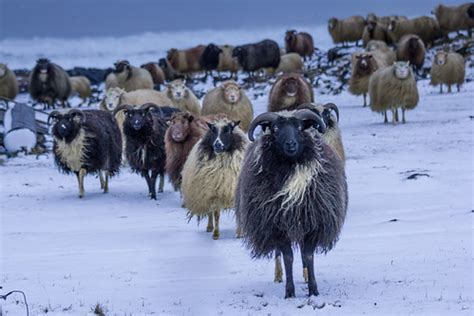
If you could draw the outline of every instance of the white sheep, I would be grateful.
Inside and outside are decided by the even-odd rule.
[[[465,77],[465,65],[464,58],[460,54],[452,52],[453,53],[448,53],[444,51],[438,51],[435,56],[430,73],[431,76],[431,80],[430,84],[435,86],[439,84],[440,86],[440,93],[443,93],[442,86],[444,84],[448,86],[448,92],[451,93],[451,85],[456,84],[458,93],[460,91],[460,87],[464,81]]]
[[[187,111],[199,115],[201,111],[200,106],[200,102],[191,90],[186,86],[184,81],[180,79],[177,79],[168,84],[167,88],[164,92],[168,98],[172,101],[174,107],[182,111]]]

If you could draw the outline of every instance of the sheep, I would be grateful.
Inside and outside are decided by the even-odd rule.
[[[269,96],[268,111],[275,112],[285,110],[290,110],[294,109],[299,105],[303,103],[314,102],[314,93],[311,85],[301,74],[293,73],[280,75],[271,88]]]
[[[300,110],[295,112],[264,113],[256,117],[249,128],[248,136],[252,142],[246,152],[238,181],[235,206],[236,216],[246,245],[254,258],[269,257],[276,248],[275,262],[277,275],[280,264],[280,253],[283,253],[286,273],[286,285],[285,298],[295,297],[292,268],[293,262],[292,245],[299,245],[302,253],[303,267],[307,268],[309,295],[319,295],[314,273],[314,252],[326,253],[331,250],[337,241],[345,218],[348,202],[347,186],[344,168],[336,153],[321,138],[319,133],[312,135],[307,129],[316,125],[320,133],[324,133],[325,127],[324,123],[318,115],[308,110]],[[255,142],[253,133],[257,126],[261,126],[264,132]]]
[[[6,64],[4,64],[0,63],[0,97],[7,98],[11,100],[15,99],[18,93],[18,83],[15,75],[14,72],[9,69]]]
[[[423,42],[419,36],[412,34],[408,34],[403,36],[398,43],[396,51],[397,59],[399,61],[409,61],[416,71],[416,72],[423,67],[426,51],[425,46]]]
[[[369,13],[366,18],[366,23],[368,23],[374,21],[381,23],[381,25],[387,29],[390,23],[391,18],[392,19],[399,20],[405,20],[409,19],[405,16],[400,16],[396,15],[386,16],[381,17],[377,16],[373,13]]]
[[[212,238],[215,240],[219,238],[219,226],[220,210],[234,208],[235,192],[236,184],[245,150],[248,144],[248,139],[238,126],[240,122],[230,120],[225,117],[218,117],[207,124],[209,129],[205,135],[193,147],[183,167],[181,189],[185,205],[188,209],[191,216],[196,215],[200,221],[203,216],[208,216],[207,232],[213,231]],[[240,229],[237,227],[237,236],[240,237]]]
[[[199,101],[192,91],[185,85],[185,81],[178,79],[169,83],[165,92],[166,96],[172,101],[174,107],[178,108],[182,111],[188,111],[197,115],[199,115],[201,110]]]
[[[185,74],[202,71],[202,68],[199,62],[202,54],[207,46],[201,45],[185,50],[179,50],[174,48],[170,49],[167,53],[167,59],[172,67],[177,71],[181,73]]]
[[[472,35],[472,28],[474,28],[474,18],[469,16],[470,9],[473,13],[474,3],[467,3],[457,6],[447,6],[440,4],[436,6],[432,13],[435,15],[438,22],[441,30],[444,36],[448,38],[448,33],[456,31],[457,32],[461,30],[467,30],[470,38]]]
[[[280,62],[280,51],[277,43],[272,40],[266,39],[262,41],[257,43],[238,46],[235,47],[232,53],[232,57],[236,57],[239,63],[243,70],[249,72],[249,76],[253,77],[253,72],[263,68],[277,68]]]
[[[58,99],[61,103],[64,108],[69,105],[67,101],[71,91],[71,86],[68,74],[59,65],[52,63],[49,59],[43,58],[37,59],[37,61],[35,66],[32,71],[30,76],[28,89],[33,100],[40,103],[45,103],[49,107],[55,108],[55,104]]]
[[[220,72],[224,72],[227,71],[231,72],[232,76],[236,75],[239,69],[239,65],[238,61],[234,58],[232,56],[232,51],[233,53],[234,46],[228,45],[222,45],[218,47],[220,48],[222,52],[219,56],[219,62],[217,66],[217,70]]]
[[[129,61],[123,60],[115,63],[115,69],[113,74],[117,81],[117,86],[123,89],[128,92],[141,89],[153,89],[154,85],[152,76],[146,69],[138,68],[130,65]]]
[[[381,57],[387,62],[387,66],[388,65],[394,64],[392,63],[397,60],[397,57],[395,52],[384,42],[376,40],[372,40],[367,43],[366,50],[367,52],[380,51],[381,55],[379,56]]]
[[[402,121],[405,124],[405,110],[410,110],[415,108],[419,100],[419,96],[417,86],[413,72],[410,68],[409,61],[405,62],[398,61],[391,66],[380,69],[373,74],[370,79],[369,84],[370,106],[373,112],[384,112],[384,123],[388,123],[387,116],[387,110],[391,109],[392,113],[392,123],[398,122],[398,107],[401,107],[403,116]]]
[[[313,39],[311,35],[305,32],[299,32],[298,34],[296,30],[287,30],[285,37],[285,47],[286,53],[293,53],[291,52],[297,53],[302,57],[306,60],[307,55],[310,59],[314,52],[314,46]]]
[[[92,94],[91,83],[90,81],[87,77],[83,76],[75,76],[68,78],[70,79],[71,89],[71,94],[69,95],[73,96],[77,94],[82,100],[81,104],[82,104],[87,101],[87,99],[91,98]]]
[[[371,40],[376,40],[385,42],[389,42],[389,39],[387,33],[387,27],[382,24],[381,22],[375,21],[368,21],[366,27],[365,25],[362,37],[363,43],[363,47],[366,47],[368,42]]]
[[[159,65],[155,63],[149,62],[151,63],[147,63],[140,66],[141,68],[145,69],[151,74],[154,85],[154,88],[159,91],[161,90],[161,84],[162,86],[165,82],[165,74]]]
[[[167,81],[171,81],[184,78],[184,76],[176,71],[171,65],[167,59],[165,58],[161,58],[158,63],[159,67],[163,70],[165,77],[165,78]]]
[[[338,108],[334,103],[318,104],[306,103],[299,106],[298,110],[304,109],[308,109],[319,115],[322,118],[326,128],[322,136],[325,142],[331,147],[341,160],[344,167],[345,165],[345,152],[342,140],[342,137],[340,129],[338,125],[339,119],[339,112]],[[335,111],[336,116],[332,115],[332,111]],[[317,131],[315,128],[314,130],[316,133]]]
[[[448,53],[444,51],[438,51],[435,55],[431,69],[430,73],[431,79],[430,84],[435,86],[439,84],[440,86],[440,93],[443,93],[442,86],[444,84],[448,86],[448,92],[451,93],[451,85],[456,84],[458,93],[460,91],[460,87],[464,81],[465,77],[465,63],[464,59],[460,54],[452,52],[453,53]]]
[[[433,18],[425,16],[412,19],[403,20],[392,18],[390,21],[387,31],[388,36],[389,36],[393,43],[398,43],[403,35],[409,34],[413,34],[417,35],[422,39],[426,46],[431,46],[435,40],[441,37],[441,33],[438,22]]]
[[[165,137],[166,162],[165,171],[174,187],[176,191],[180,189],[182,180],[181,173],[185,162],[192,148],[203,136],[207,130],[207,124],[205,127],[199,122],[199,118],[188,112],[181,112],[173,115],[169,122],[169,127],[166,132]]]
[[[328,24],[328,30],[335,44],[342,43],[345,47],[348,42],[356,42],[356,45],[358,45],[358,41],[363,38],[362,37],[365,25],[365,19],[361,16],[353,16],[345,19],[341,19],[333,18],[329,19]]]
[[[108,179],[119,172],[122,150],[122,142],[119,129],[116,122],[111,113],[98,110],[82,110],[73,109],[63,114],[57,111],[51,112],[48,117],[48,125],[53,119],[54,123],[52,129],[52,133],[54,142],[53,147],[54,159],[59,170],[66,174],[75,173],[78,179],[79,191],[79,198],[84,198],[84,177],[88,174],[99,174],[101,188],[105,194],[108,192]],[[105,171],[105,180],[103,173]]]
[[[218,64],[219,64],[220,54],[223,53],[222,49],[220,48],[216,45],[212,43],[210,43],[210,44],[206,46],[200,57],[199,61],[200,67],[206,71],[206,79],[208,74],[212,74],[212,70],[217,70]]]
[[[203,100],[201,115],[207,115],[218,114],[222,113],[226,115],[231,119],[240,122],[240,126],[242,130],[247,131],[250,123],[253,118],[253,108],[252,104],[239,84],[232,80],[225,81],[219,86],[207,92]]]
[[[386,54],[379,50],[367,52],[354,52],[351,59],[352,69],[351,76],[349,80],[349,92],[357,96],[363,95],[364,102],[363,107],[367,105],[366,97],[369,89],[369,80],[372,74],[378,69],[387,67],[395,61],[390,55]]]
[[[270,75],[282,73],[302,73],[304,68],[304,64],[302,59],[299,54],[295,53],[290,53],[282,55],[281,54],[280,62],[278,67],[274,72],[272,67],[267,69],[267,73]]]
[[[156,181],[159,174],[160,180],[158,192],[163,192],[164,182],[164,173],[166,158],[164,139],[167,127],[165,119],[156,113],[161,109],[158,105],[151,103],[147,103],[138,108],[125,104],[118,107],[115,112],[123,111],[125,115],[123,126],[126,144],[126,157],[132,170],[146,179],[150,199],[156,200]]]

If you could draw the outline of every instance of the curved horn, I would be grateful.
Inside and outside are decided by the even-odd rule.
[[[337,118],[337,122],[339,122],[339,111],[337,106],[333,103],[326,103],[323,107],[326,109],[334,110],[334,111],[336,114]]]
[[[56,119],[61,116],[61,113],[58,111],[55,111],[51,112],[48,116],[47,120],[47,124],[50,125],[51,118],[52,119]]]
[[[123,104],[114,109],[113,114],[116,115],[119,111],[126,110],[131,110],[134,108],[131,105]]]
[[[261,114],[254,119],[251,123],[249,127],[248,134],[249,139],[253,142],[255,139],[253,134],[256,127],[261,125],[262,123],[267,122],[272,122],[278,118],[280,116],[275,113],[271,112],[267,112],[262,114]]]
[[[144,104],[139,108],[145,111],[149,112],[151,108],[158,110],[162,115],[162,109],[157,104],[151,103],[146,103]]]
[[[307,103],[303,103],[297,106],[296,110],[301,110],[306,109],[310,110],[314,112],[315,109],[316,111],[316,108],[314,104],[313,103],[305,102]],[[319,113],[320,112],[316,113],[319,114]]]
[[[302,109],[304,110],[299,110],[295,112],[294,116],[298,119],[302,121],[307,120],[312,120],[316,122],[315,127],[317,126],[320,133],[324,133],[326,129],[326,124],[325,126],[324,122],[320,116],[312,111],[307,109]]]
[[[86,118],[84,113],[80,110],[76,109],[73,109],[71,110],[67,113],[73,116],[77,116],[76,115],[80,116],[81,120],[81,124],[82,123],[84,122]]]

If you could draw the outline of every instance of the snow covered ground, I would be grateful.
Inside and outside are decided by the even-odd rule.
[[[382,117],[361,106],[362,100],[345,92],[336,96],[316,94],[317,102],[335,102],[340,108],[342,129],[347,156],[346,170],[349,187],[349,210],[340,240],[335,249],[325,256],[317,256],[315,263],[320,297],[306,297],[307,287],[303,282],[300,257],[296,255],[294,270],[297,298],[284,300],[284,284],[273,284],[273,260],[253,261],[239,239],[234,238],[235,220],[232,213],[224,215],[220,240],[213,241],[203,225],[198,226],[194,220],[188,223],[179,196],[168,183],[156,202],[148,199],[145,181],[125,168],[118,177],[111,180],[109,194],[102,195],[97,178],[86,177],[86,198],[78,200],[76,178],[58,173],[52,155],[0,158],[0,278],[1,294],[14,289],[26,291],[31,315],[90,315],[97,302],[107,311],[106,315],[312,315],[368,314],[377,315],[473,315],[473,240],[474,192],[473,119],[474,82],[465,83],[460,93],[442,95],[425,80],[417,82],[421,97],[418,108],[407,113],[408,124],[382,124]],[[256,32],[221,32],[170,34],[151,34],[122,38],[67,40],[1,40],[0,60],[6,60],[12,68],[32,67],[36,58],[48,51],[48,57],[66,68],[77,66],[106,67],[125,55],[134,64],[157,59],[168,47],[187,47],[199,42],[228,42],[229,37],[236,44],[268,37],[282,40],[283,30],[273,29]],[[25,315],[22,297],[16,294],[0,302],[4,315]],[[262,91],[249,91],[257,114],[265,111],[269,86]],[[308,29],[314,35],[317,47],[328,48],[330,44],[325,28]],[[197,88],[204,89],[211,86],[200,84]],[[23,94],[18,100],[28,100]]]

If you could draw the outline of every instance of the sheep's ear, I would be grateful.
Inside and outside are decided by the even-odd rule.
[[[410,66],[410,61],[407,61],[406,64],[408,66]]]
[[[239,120],[235,121],[232,121],[231,126],[233,130],[237,125],[238,127],[241,121]]]
[[[206,122],[207,127],[208,125],[209,130],[212,130],[214,127],[214,125],[208,122]]]
[[[165,122],[167,126],[170,126],[171,124],[171,120],[166,120]]]

